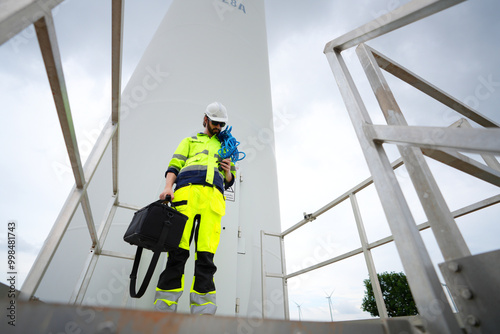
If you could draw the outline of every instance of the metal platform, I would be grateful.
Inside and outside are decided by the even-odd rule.
[[[129,309],[87,307],[56,304],[46,304],[38,302],[17,302],[16,307],[16,327],[9,326],[4,320],[0,326],[0,333],[87,333],[106,334],[119,333],[123,334],[142,333],[154,334],[159,333],[176,333],[183,334],[204,333],[223,334],[236,333],[240,334],[294,333],[298,334],[313,333],[317,334],[326,333],[352,334],[365,333],[375,334],[398,333],[417,333],[408,319],[365,320],[340,322],[306,322],[253,318],[210,316],[195,315],[175,313],[166,313]],[[0,303],[2,309],[7,309],[9,300],[3,299]]]

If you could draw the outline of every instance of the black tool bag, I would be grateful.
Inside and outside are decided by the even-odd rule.
[[[144,294],[153,274],[161,252],[167,252],[178,248],[184,229],[188,217],[164,203],[164,200],[158,200],[135,212],[134,216],[124,236],[124,240],[130,244],[138,246],[131,274],[130,291],[131,298],[140,298]],[[154,254],[143,282],[138,292],[136,294],[136,281],[139,264],[143,248],[151,250]]]

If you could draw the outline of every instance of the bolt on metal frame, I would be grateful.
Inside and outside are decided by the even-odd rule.
[[[470,252],[453,218],[464,215],[500,202],[500,194],[452,212],[448,208],[423,155],[427,156],[492,184],[500,186],[500,165],[494,155],[500,153],[500,130],[497,123],[487,118],[363,43],[374,38],[463,1],[413,1],[328,43],[324,51],[330,64],[373,177],[368,179],[315,213],[305,216],[303,220],[281,234],[261,232],[265,235],[280,237],[282,245],[284,236],[309,222],[347,198],[351,200],[362,247],[288,275],[285,269],[279,274],[262,272],[263,289],[266,277],[282,278],[285,287],[287,279],[344,259],[362,252],[365,257],[379,312],[382,318],[387,317],[370,249],[394,240],[400,256],[421,317],[428,331],[434,333],[455,333],[461,330],[446,300],[445,295],[419,233],[422,229],[431,227],[445,261],[470,257]],[[448,128],[408,126],[381,72],[381,68],[470,119],[487,128],[472,129],[465,118]],[[378,192],[393,235],[368,245],[355,194],[373,181]],[[359,44],[356,51],[387,121],[388,125],[373,125],[366,109],[341,55],[341,51]],[[389,164],[382,143],[392,143],[397,145],[429,222],[416,225],[393,171],[398,164]],[[423,312],[438,300],[442,309],[439,317]],[[457,151],[480,153],[487,165],[469,158]],[[466,320],[472,323],[470,314]]]

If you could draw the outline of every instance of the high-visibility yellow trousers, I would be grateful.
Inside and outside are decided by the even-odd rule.
[[[175,191],[173,205],[188,218],[180,244],[179,249],[169,252],[166,269],[161,273],[156,290],[155,305],[155,310],[176,312],[179,299],[184,289],[184,268],[189,255],[189,246],[194,238],[195,244],[195,270],[193,282],[190,293],[191,313],[196,314],[215,314],[217,308],[216,303],[216,292],[213,277],[217,269],[213,261],[220,239],[221,225],[221,219],[225,212],[225,199],[219,190],[213,187],[198,185],[189,185]]]

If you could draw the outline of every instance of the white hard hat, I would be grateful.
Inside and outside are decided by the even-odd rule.
[[[227,111],[224,105],[223,105],[219,102],[213,102],[208,105],[206,109],[205,113],[209,118],[210,120],[220,122],[227,122],[228,118]]]

